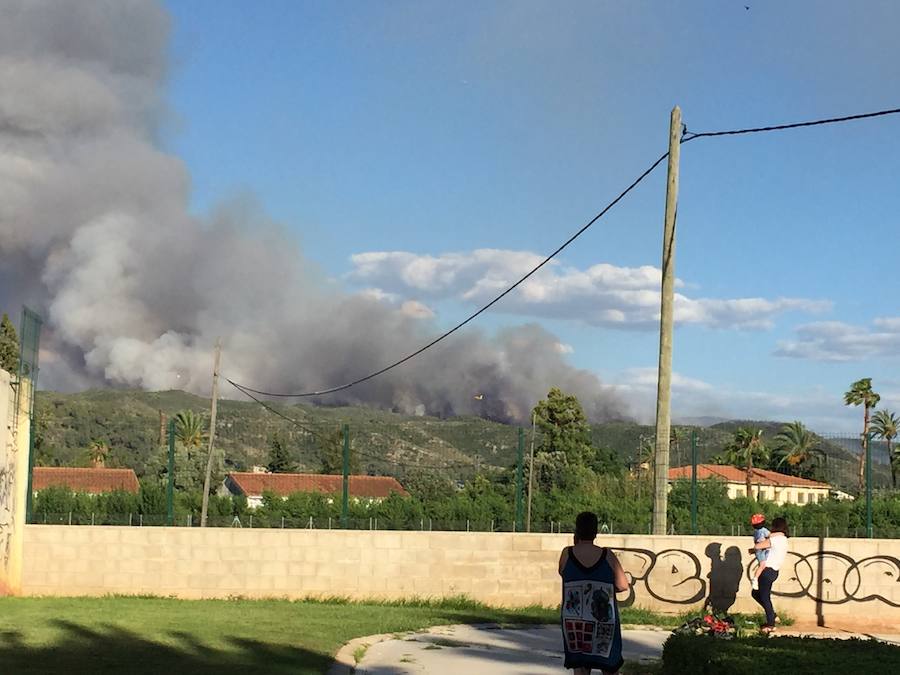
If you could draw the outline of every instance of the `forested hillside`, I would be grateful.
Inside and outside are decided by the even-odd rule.
[[[299,422],[303,429],[270,412],[255,402],[220,400],[217,427],[217,446],[225,452],[225,470],[240,470],[267,464],[273,437],[281,438],[301,470],[318,471],[327,445],[340,443],[341,425],[349,424],[352,446],[362,472],[398,475],[415,466],[446,476],[470,478],[478,469],[507,468],[515,463],[518,428],[474,417],[438,418],[409,416],[363,407],[274,406],[285,415]],[[180,391],[151,392],[132,390],[100,390],[71,394],[39,392],[36,401],[36,435],[37,463],[44,465],[87,465],[87,449],[94,440],[108,444],[107,466],[132,467],[141,477],[161,470],[164,464],[165,421],[183,409],[209,416],[209,400]],[[697,431],[699,462],[707,462],[720,453],[740,424],[763,430],[768,440],[778,433],[780,422],[727,422],[708,427],[675,426],[671,444],[672,466],[690,464],[692,431]],[[623,467],[647,465],[652,457],[653,428],[626,421],[591,425],[593,446],[613,451]],[[853,456],[841,445],[822,439],[833,470],[842,466],[851,483]],[[531,428],[525,428],[526,453],[531,440]]]

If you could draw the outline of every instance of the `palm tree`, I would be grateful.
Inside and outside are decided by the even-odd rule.
[[[795,470],[812,461],[826,459],[826,455],[820,447],[817,437],[812,433],[798,420],[783,426],[781,430],[773,439],[774,449],[780,457],[778,463],[779,467],[785,464]]]
[[[900,460],[894,457],[894,452],[892,452],[892,442],[898,433],[898,426],[900,426],[900,419],[890,411],[881,410],[874,413],[871,421],[871,425],[873,433],[886,441],[888,456],[891,463],[892,485],[895,489],[897,486],[897,473],[900,466]]]
[[[109,446],[103,441],[95,440],[90,443],[88,450],[88,458],[94,468],[101,468],[105,466],[105,462],[109,452]]]
[[[762,440],[762,430],[754,431],[746,426],[736,429],[732,440],[725,447],[721,459],[724,463],[745,469],[745,477],[747,496],[752,497],[752,483],[754,459],[764,463],[768,458],[768,451]]]
[[[185,410],[177,413],[175,417],[175,434],[176,438],[189,452],[202,446],[206,438],[206,434],[202,417],[190,410]]]
[[[858,477],[858,487],[860,494],[863,490],[865,467],[865,458],[868,445],[869,421],[869,411],[877,405],[880,400],[880,395],[873,391],[871,384],[871,378],[863,378],[853,383],[850,388],[844,395],[844,405],[864,405],[864,424],[862,436],[862,448],[859,456]]]
[[[180,447],[176,454],[176,486],[180,489],[194,489],[203,484],[206,459],[203,455],[202,448],[205,444],[207,439],[207,433],[205,427],[205,420],[198,414],[190,410],[184,410],[177,413],[174,418],[175,428],[175,437]]]

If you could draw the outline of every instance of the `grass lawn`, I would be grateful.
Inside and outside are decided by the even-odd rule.
[[[435,625],[461,623],[557,624],[559,609],[536,607],[517,609],[494,608],[463,598],[436,601],[380,602],[351,602],[341,599],[296,601],[278,600],[211,600],[193,601],[159,598],[109,596],[102,598],[0,598],[0,673],[34,674],[61,673],[68,675],[111,673],[156,674],[168,672],[232,674],[272,673],[317,674],[326,672],[337,649],[352,638],[374,634],[414,631]],[[660,615],[636,607],[620,608],[623,624],[653,625],[670,628],[681,624],[686,617]]]
[[[731,675],[808,675],[858,673],[900,673],[900,648],[872,640],[783,637],[758,637],[728,640],[715,639],[708,636],[672,635],[664,646],[661,672],[667,674],[718,675],[725,672]]]
[[[429,602],[389,603],[350,603],[346,601],[226,600],[187,601],[161,598],[108,597],[104,598],[0,598],[0,672],[22,674],[62,673],[72,675],[103,673],[158,674],[162,673],[217,674],[283,673],[302,674],[325,673],[340,646],[355,637],[420,629],[434,625],[457,623],[499,623],[503,624],[554,623],[559,619],[557,610],[545,608],[496,609],[463,599]]]

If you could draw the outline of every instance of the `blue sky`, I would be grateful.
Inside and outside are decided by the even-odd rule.
[[[193,209],[203,213],[224,199],[249,193],[300,241],[305,256],[351,291],[380,293],[387,303],[411,302],[443,328],[464,316],[495,287],[567,238],[665,150],[669,110],[678,103],[689,130],[700,132],[848,114],[900,106],[900,5],[893,2],[710,2],[664,3],[207,2],[167,3],[172,16],[170,122],[163,131],[163,145],[185,161],[193,179]],[[698,140],[683,147],[676,268],[684,301],[675,338],[675,414],[801,419],[819,430],[855,430],[860,411],[843,408],[840,395],[858,377],[872,377],[888,406],[899,407],[900,271],[895,263],[900,209],[900,116],[864,122],[748,137]],[[652,320],[653,269],[659,267],[665,182],[664,166],[571,247],[549,273],[481,322],[486,329],[537,321],[558,335],[572,362],[619,386],[641,416],[652,410],[658,334]]]

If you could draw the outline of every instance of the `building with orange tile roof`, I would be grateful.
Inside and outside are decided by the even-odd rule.
[[[781,504],[805,504],[823,501],[830,496],[839,499],[854,499],[847,493],[839,490],[827,483],[785,474],[769,470],[753,468],[751,478],[751,496],[759,500],[766,500]],[[746,488],[746,470],[735,466],[710,464],[697,464],[697,480],[720,480],[726,484],[728,495],[731,499],[748,496]],[[690,465],[669,469],[669,483],[681,479],[691,479],[692,470]]]
[[[231,494],[245,496],[249,507],[254,508],[262,504],[263,493],[270,492],[285,499],[293,493],[304,492],[315,492],[327,494],[340,494],[342,490],[342,475],[283,473],[259,473],[233,472],[226,475],[225,485]],[[356,500],[380,501],[395,493],[405,497],[408,493],[395,478],[383,476],[350,475],[348,487],[350,498]]]
[[[67,487],[74,492],[82,492],[92,494],[98,494],[111,492],[119,490],[135,494],[139,492],[139,484],[135,472],[131,469],[97,468],[55,467],[34,467],[32,479],[32,490],[36,492],[49,487],[62,486]]]

